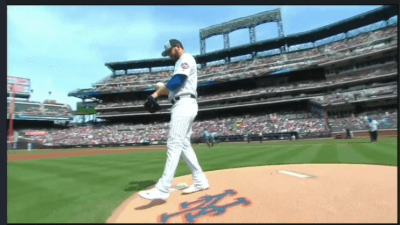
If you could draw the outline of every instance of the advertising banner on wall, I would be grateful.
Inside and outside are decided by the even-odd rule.
[[[28,136],[47,136],[47,132],[41,131],[34,131],[32,132],[25,132],[25,135]]]

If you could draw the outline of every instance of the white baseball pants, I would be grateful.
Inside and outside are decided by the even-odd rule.
[[[192,125],[198,111],[198,105],[195,99],[191,98],[181,98],[172,106],[171,113],[170,129],[169,131],[167,145],[167,157],[163,174],[155,186],[161,191],[168,192],[175,174],[180,157],[182,157],[183,160],[190,169],[194,184],[203,184],[208,182],[200,166],[190,141],[190,137],[192,133]]]

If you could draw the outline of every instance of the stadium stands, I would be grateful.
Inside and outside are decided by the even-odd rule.
[[[365,34],[361,34],[353,38],[347,39],[324,46],[321,46],[308,50],[297,51],[270,57],[260,58],[217,66],[209,66],[198,70],[198,82],[213,81],[227,81],[254,77],[278,70],[285,69],[297,69],[306,67],[312,65],[331,62],[337,60],[345,60],[345,58],[352,57],[384,49],[392,48],[393,46],[397,48],[397,26],[374,31]],[[109,77],[93,85],[98,92],[126,92],[140,90],[146,88],[153,87],[155,83],[166,79],[171,75],[172,71],[162,71],[164,72],[131,74]]]
[[[198,97],[198,101],[199,103],[211,100],[220,99],[224,99],[232,97],[241,96],[264,93],[272,93],[293,90],[308,88],[321,87],[342,83],[346,82],[357,81],[374,77],[384,76],[397,72],[397,64],[391,63],[388,67],[386,64],[380,65],[378,67],[370,69],[366,71],[361,68],[358,70],[354,71],[350,74],[347,73],[348,76],[337,78],[332,79],[328,81],[309,81],[293,82],[289,84],[276,87],[268,87],[258,88],[247,91],[242,90],[229,92],[225,92],[217,95],[201,96]],[[100,104],[95,108],[98,109],[120,107],[125,107],[129,106],[132,107],[137,106],[142,107],[144,103],[144,100],[136,100],[138,101],[124,102],[120,102],[106,103]],[[163,99],[158,102],[164,104],[171,104],[167,99]]]
[[[368,111],[361,113],[363,109],[379,108],[377,99],[387,100],[384,106],[392,104],[397,96],[398,65],[397,52],[397,24],[374,30],[367,28],[368,32],[351,31],[339,34],[340,38],[320,44],[322,40],[315,41],[302,49],[293,46],[299,42],[295,40],[284,54],[279,49],[259,51],[253,56],[246,51],[246,55],[238,56],[232,53],[236,48],[229,49],[231,55],[230,62],[217,57],[218,52],[206,53],[217,58],[198,65],[198,83],[220,83],[239,80],[240,85],[234,88],[223,89],[205,94],[198,92],[199,114],[205,111],[214,112],[215,118],[196,119],[193,125],[192,138],[201,138],[205,130],[217,133],[217,137],[232,140],[243,140],[243,136],[262,133],[266,135],[286,132],[297,132],[301,138],[322,137],[329,137],[332,132],[343,131],[344,127],[353,130],[367,130],[364,118],[367,115],[380,122],[379,129],[397,129],[397,109]],[[127,95],[122,101],[109,93],[134,92],[153,87],[155,83],[168,80],[172,74],[173,66],[157,67],[166,64],[159,59],[153,66],[153,59],[133,63],[129,62],[112,67],[115,73],[93,84],[93,89],[74,90],[78,93],[97,92],[104,102],[95,107],[98,116],[105,115],[112,119],[106,125],[75,127],[67,129],[49,129],[47,137],[34,137],[35,141],[51,143],[58,146],[69,145],[143,143],[147,140],[163,142],[167,140],[169,125],[165,118],[156,123],[140,124],[162,116],[151,115],[143,109],[144,100],[128,100],[135,95]],[[329,117],[327,125],[320,113],[296,110],[288,112],[271,110],[266,113],[235,116],[223,115],[213,108],[237,107],[238,111],[255,107],[255,103],[276,102],[283,106],[283,101],[292,101],[309,97],[305,102],[317,107],[333,108],[331,112],[325,112]],[[160,112],[169,113],[171,104],[166,98],[159,100],[163,108]],[[116,117],[133,118],[137,119],[135,123],[118,123]],[[341,111],[342,107],[347,112],[339,117],[330,116],[336,110]],[[256,78],[246,86],[242,79]],[[298,73],[293,71],[312,71],[309,77],[306,72]],[[357,116],[348,117],[354,111]],[[268,77],[258,78],[266,75],[273,75]],[[276,82],[268,81],[276,78]],[[270,107],[276,110],[280,107]],[[145,68],[138,68],[143,64]],[[250,107],[241,107],[245,104]],[[367,103],[372,103],[364,108]]]
[[[390,129],[397,128],[397,110],[391,110],[386,112],[367,112],[360,114],[355,117],[331,119],[328,120],[331,130],[327,130],[323,119],[315,118],[308,112],[303,111],[291,112],[272,112],[261,115],[247,115],[223,118],[216,118],[211,120],[195,121],[193,125],[193,129],[192,138],[197,138],[202,136],[205,130],[209,132],[216,132],[217,136],[239,135],[256,134],[260,133],[267,134],[283,132],[290,132],[297,131],[302,137],[312,133],[324,133],[332,131],[342,131],[345,123],[350,120],[352,121],[351,130],[366,130],[366,124],[363,118],[367,115],[381,123],[384,118],[385,122],[380,128]],[[166,141],[169,130],[169,125],[166,121],[162,123],[142,124],[120,124],[96,126],[88,125],[81,127],[75,127],[67,129],[47,129],[48,135],[31,137],[32,141],[38,141],[42,143],[51,143],[57,145],[73,145],[119,143],[142,143],[146,140],[151,140]],[[44,131],[28,129],[20,132],[37,131]],[[236,129],[239,122],[240,129]]]
[[[14,111],[14,115],[23,116],[61,116],[72,117],[71,111],[70,107],[64,104],[46,104],[38,102],[24,101],[17,101],[15,102]],[[7,113],[9,113],[9,106],[10,102],[7,102]]]
[[[391,85],[385,84],[381,84],[380,83],[381,87],[371,88],[366,88],[361,87],[360,90],[338,93],[340,92],[332,93],[333,94],[314,98],[313,100],[323,105],[324,105],[343,102],[349,101],[353,101],[365,99],[369,99],[377,97],[380,97],[388,95],[392,95],[397,96],[397,88],[398,90],[397,82],[392,82]],[[376,84],[373,86],[377,86],[380,84]]]
[[[368,130],[368,128],[364,118],[366,116],[368,116],[375,120],[379,123],[379,129],[397,129],[397,110],[389,110],[385,112],[366,112],[362,113],[357,116],[344,118],[329,119],[328,121],[330,125],[332,132],[342,132],[346,127],[353,131],[362,130]]]

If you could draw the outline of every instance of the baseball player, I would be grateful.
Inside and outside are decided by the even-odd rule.
[[[169,196],[169,191],[180,158],[181,156],[183,160],[190,169],[192,176],[193,184],[182,192],[186,194],[208,189],[209,185],[208,181],[200,166],[194,151],[191,146],[190,139],[192,132],[192,128],[193,122],[198,112],[198,105],[196,100],[197,96],[197,67],[195,59],[190,54],[185,53],[181,42],[175,39],[172,39],[166,42],[162,56],[169,56],[175,64],[174,74],[167,84],[156,90],[148,99],[148,101],[153,101],[161,95],[168,95],[168,99],[172,102],[170,128],[168,135],[167,148],[167,157],[164,171],[154,188],[139,192],[140,197],[151,200],[156,199],[161,199],[166,200]]]
[[[351,119],[350,119],[346,122],[345,127],[345,131],[347,136],[346,139],[350,139],[352,138],[351,135],[350,131],[351,125]]]
[[[371,143],[375,143],[377,140],[377,133],[378,125],[379,123],[375,120],[373,120],[369,117],[365,117],[365,118],[367,125],[370,129],[370,137]]]
[[[215,137],[216,133],[214,132],[213,131],[210,135],[211,143],[213,148],[215,141]]]
[[[209,135],[206,129],[204,132],[204,138],[206,141],[208,147],[210,148],[210,144],[209,141],[210,143],[209,139]]]

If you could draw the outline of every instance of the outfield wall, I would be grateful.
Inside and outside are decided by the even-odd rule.
[[[378,138],[381,137],[398,137],[397,130],[398,129],[385,129],[383,130],[378,130]],[[353,137],[356,138],[370,138],[369,131],[367,130],[360,130],[356,131],[352,131],[353,133]],[[347,136],[346,132],[342,131],[344,132],[336,132],[332,133],[332,137],[335,139],[339,139],[346,138]]]
[[[129,147],[146,146],[150,145],[154,146],[167,144],[167,140],[145,142],[143,143],[118,143],[100,144],[96,144],[88,145],[90,144],[70,145],[58,145],[56,146],[43,144],[43,145],[36,142],[20,138],[18,142],[14,146],[12,150],[27,150],[28,143],[32,143],[32,149],[57,149],[80,148],[98,148],[121,147]],[[327,138],[331,138],[330,132],[299,133],[295,132],[283,132],[279,133],[263,133],[262,141],[268,141],[291,140],[292,135],[295,135],[296,139],[304,139]],[[251,134],[247,135],[237,135],[215,136],[215,142],[247,142],[249,138],[251,142],[260,142],[260,136],[256,134]],[[192,144],[206,143],[208,141],[203,137],[198,138],[192,138],[191,141]]]
[[[168,143],[165,141],[152,141],[145,143],[113,143],[109,144],[75,145],[63,145],[57,146],[47,145],[43,145],[33,142],[26,140],[20,139],[16,144],[16,146],[12,149],[17,150],[27,150],[27,143],[32,143],[32,149],[55,149],[78,148],[98,148],[121,147],[131,147],[146,146],[150,145],[154,146],[161,145],[165,145]],[[284,133],[277,133],[263,134],[263,141],[278,140],[290,140],[292,135],[296,135],[296,139],[305,139],[324,138],[331,137],[334,139],[339,139],[346,138],[347,136],[346,132],[335,132],[330,134],[326,133],[297,134],[297,132],[288,132]],[[248,136],[246,135],[240,135],[218,136],[214,137],[216,142],[247,142],[247,139],[250,138],[252,142],[258,142],[261,138],[257,135],[252,134]],[[387,129],[383,130],[378,130],[378,137],[397,137],[397,129]],[[352,131],[354,138],[369,138],[369,130],[359,130],[357,131]],[[194,144],[203,143],[207,142],[203,137],[201,138],[193,139],[190,141]]]

